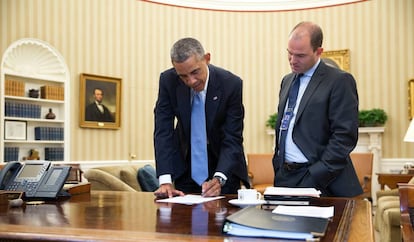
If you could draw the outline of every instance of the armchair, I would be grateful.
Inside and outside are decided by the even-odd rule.
[[[400,210],[400,203],[399,192],[398,188],[388,190],[381,190],[376,192],[377,198],[377,205],[375,213],[374,222],[374,227],[380,234],[380,242],[386,242],[401,241],[402,239],[401,235],[400,220],[401,213]],[[407,183],[410,184],[414,184],[414,177]]]
[[[136,164],[132,165],[129,164],[125,165],[105,166],[90,168],[84,172],[84,176],[91,184],[91,190],[121,191],[146,191],[148,187],[152,187],[158,183],[156,179],[155,174],[153,177],[153,171],[146,166],[147,165],[153,166],[150,164]],[[137,179],[142,179],[143,176],[145,180],[141,185]],[[138,178],[138,170],[141,170],[140,174],[145,173]],[[145,165],[145,169],[142,169],[144,167]]]
[[[273,155],[272,153],[266,153],[264,154],[247,154],[247,162],[248,172],[251,187],[257,190],[258,192],[263,193],[266,187],[273,186],[274,178],[274,173],[272,161]]]
[[[398,184],[399,186],[398,191],[399,189],[400,206],[400,210],[401,214],[400,219],[401,229],[403,242],[405,242],[414,241],[413,218],[414,220],[414,185],[412,184]]]
[[[363,189],[363,194],[358,197],[363,198],[370,200],[372,200],[371,187],[373,160],[373,154],[371,153],[351,153],[350,155],[353,165],[355,169],[360,183]]]

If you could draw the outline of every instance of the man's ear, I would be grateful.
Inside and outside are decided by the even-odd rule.
[[[318,47],[316,51],[317,51],[317,55],[320,56],[323,52],[323,47]]]
[[[204,58],[207,64],[209,64],[210,60],[210,53],[206,53],[204,56]]]

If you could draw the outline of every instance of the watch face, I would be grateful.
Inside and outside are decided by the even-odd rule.
[[[225,184],[226,180],[225,180],[221,177],[217,176],[214,178],[217,178],[221,186],[223,186]]]

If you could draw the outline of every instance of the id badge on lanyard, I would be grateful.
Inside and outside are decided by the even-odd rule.
[[[293,112],[293,108],[288,108],[284,114],[284,115],[281,122],[280,130],[287,130],[289,126],[290,121],[294,114]]]

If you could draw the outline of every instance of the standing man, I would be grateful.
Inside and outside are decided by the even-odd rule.
[[[205,196],[216,196],[222,194],[236,194],[242,182],[248,187],[247,169],[243,147],[243,130],[244,108],[242,101],[242,80],[230,72],[210,64],[210,53],[205,53],[201,44],[198,40],[191,38],[184,38],[177,41],[173,46],[170,54],[173,67],[160,74],[158,99],[154,110],[155,120],[154,141],[157,178],[159,176],[160,188],[153,193],[158,197],[170,197],[187,193],[201,193]],[[204,133],[204,138],[197,138],[197,133]],[[201,107],[203,111],[196,111]]]
[[[93,93],[94,98],[94,102],[90,103],[87,107],[86,105],[85,114],[85,121],[110,122],[114,122],[114,119],[111,113],[107,107],[102,103],[104,95],[103,89],[99,88],[94,88]]]
[[[333,67],[326,65],[320,58],[323,51],[322,45],[323,35],[321,28],[316,24],[309,22],[302,22],[294,27],[289,36],[287,51],[292,72],[282,79],[281,88],[279,96],[278,117],[276,125],[276,147],[273,162],[275,174],[274,185],[288,187],[313,187],[320,190],[324,196],[352,197],[363,193],[349,155],[356,145],[358,138],[358,97],[355,80],[352,75]]]

